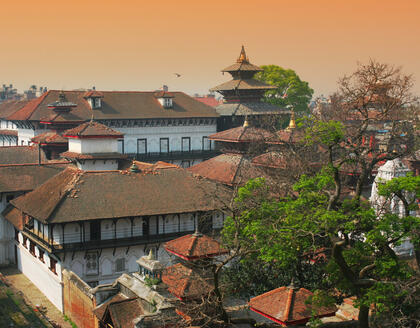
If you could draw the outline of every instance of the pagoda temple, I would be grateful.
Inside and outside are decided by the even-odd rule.
[[[264,70],[259,67],[251,64],[243,46],[242,47],[240,54],[235,64],[229,66],[222,70],[223,73],[228,72],[234,78],[209,90],[219,92],[224,98],[224,102],[215,108],[220,116],[218,119],[218,130],[220,131],[243,125],[246,116],[253,120],[262,115],[276,115],[289,113],[287,110],[280,108],[275,105],[261,101],[265,92],[271,89],[276,89],[276,87],[262,82],[258,80],[254,79],[254,75]]]

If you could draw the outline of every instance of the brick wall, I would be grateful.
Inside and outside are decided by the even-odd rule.
[[[96,305],[95,297],[90,292],[90,287],[75,274],[71,271],[63,270],[63,290],[64,312],[78,327],[89,328],[98,328],[97,320],[93,313],[93,310]]]

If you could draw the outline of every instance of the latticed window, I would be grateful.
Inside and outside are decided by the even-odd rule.
[[[95,252],[90,252],[86,254],[86,274],[89,275],[97,275],[98,273],[98,254]]]

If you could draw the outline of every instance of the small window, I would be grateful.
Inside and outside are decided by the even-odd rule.
[[[172,99],[170,98],[164,98],[164,107],[167,108],[173,107],[172,106]]]
[[[147,139],[137,139],[137,153],[140,154],[147,154]]]
[[[39,252],[39,256],[38,257],[41,262],[45,263],[44,258],[44,251],[38,248]]]
[[[124,154],[124,140],[118,140],[118,152],[122,154]]]
[[[25,236],[23,236],[23,245],[26,249],[27,247],[27,242],[28,238]]]
[[[19,230],[15,229],[15,241],[19,242]]]
[[[99,98],[93,98],[93,107],[96,108],[101,108],[101,99]]]
[[[182,152],[190,152],[191,150],[191,138],[189,137],[182,137]]]
[[[160,138],[160,153],[168,153],[169,151],[169,138]]]
[[[211,150],[211,140],[209,140],[207,136],[203,136],[202,141],[202,150],[205,151],[207,150]]]
[[[55,274],[57,274],[56,270],[56,266],[57,262],[56,260],[50,257],[50,265],[49,269]]]
[[[30,240],[29,246],[29,250],[31,254],[35,257],[36,256],[35,253],[35,246],[33,242],[31,241]]]
[[[125,259],[123,258],[121,258],[116,260],[116,272],[120,272],[125,271]]]
[[[21,140],[21,146],[25,145],[24,144],[24,140]]]

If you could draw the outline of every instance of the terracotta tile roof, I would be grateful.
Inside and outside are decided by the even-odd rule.
[[[212,291],[213,285],[212,280],[207,273],[199,271],[199,269],[192,269],[181,263],[176,264],[166,268],[162,274],[162,282],[167,285],[168,291],[176,297],[182,300],[199,298],[207,294]]]
[[[25,165],[18,165],[0,166],[0,193],[7,192],[26,192],[34,189],[65,169],[69,164],[44,164],[40,165],[34,164]]]
[[[276,89],[276,87],[254,79],[234,79],[221,84],[210,89],[210,91],[236,90],[250,90],[259,89],[263,90]]]
[[[164,244],[165,249],[171,253],[186,260],[191,260],[216,256],[222,254],[228,253],[227,249],[223,249],[219,242],[210,237],[207,236],[200,233],[195,233],[193,234],[186,235],[170,241]]]
[[[17,137],[18,135],[18,131],[16,130],[9,130],[3,129],[1,130],[0,131],[0,135],[9,136]]]
[[[281,169],[285,169],[287,165],[288,162],[290,162],[290,159],[286,158],[283,154],[280,153],[275,151],[271,151],[257,156],[252,159],[252,164],[259,166],[271,168]]]
[[[222,154],[188,168],[189,171],[212,180],[231,186],[236,185],[242,185],[252,178],[261,177],[265,176],[265,172],[252,164],[250,160],[241,154],[228,153],[226,154]]]
[[[117,152],[101,153],[84,153],[84,154],[73,152],[67,152],[69,151],[60,153],[61,158],[72,159],[98,159],[96,160],[103,159],[122,159],[127,158],[127,155],[122,154]]]
[[[214,109],[198,101],[182,92],[171,92],[174,96],[172,109],[163,108],[155,97],[155,92],[106,91],[102,91],[103,97],[100,109],[92,109],[87,101],[84,97],[86,91],[64,91],[67,100],[78,105],[69,112],[60,113],[64,120],[80,122],[90,120],[93,114],[94,120],[122,119],[141,119],[164,118],[215,118],[219,116]],[[10,120],[22,120],[41,121],[46,120],[55,112],[47,105],[57,100],[60,92],[59,90],[49,90],[40,97],[35,99],[9,117]]]
[[[154,96],[157,98],[173,98],[175,97],[173,93],[161,90],[162,91],[158,91],[154,93]]]
[[[132,298],[130,299],[122,300],[113,302],[107,306],[107,311],[109,314],[114,325],[112,326],[115,328],[131,328],[136,326],[133,321],[145,313],[140,298]]]
[[[30,100],[13,100],[11,101],[7,101],[0,103],[0,118],[3,119],[7,118],[9,116],[18,110],[22,108],[30,102]]]
[[[5,164],[19,164],[38,163],[39,151],[38,146],[9,146],[5,147],[0,147],[0,165]],[[41,162],[44,163],[48,161],[42,149],[40,153],[41,155]]]
[[[234,64],[229,66],[223,69],[222,72],[226,72],[243,71],[252,71],[257,72],[262,71],[264,70],[259,67],[250,63],[236,63]]]
[[[28,214],[44,222],[65,222],[111,218],[182,213],[190,213],[198,211],[209,211],[219,209],[224,207],[223,199],[228,198],[230,194],[229,190],[207,180],[195,177],[184,169],[177,168],[156,170],[152,172],[143,172],[133,173],[128,170],[124,171],[82,171],[69,167],[33,191],[11,201],[13,205]],[[217,190],[218,198],[213,197]]]
[[[222,104],[222,101],[215,98],[216,97],[210,97],[207,96],[203,97],[195,97],[193,98],[209,106],[214,107],[218,106],[218,105]]]
[[[296,143],[302,141],[304,138],[304,131],[300,129],[293,129],[287,130],[289,129],[283,129],[285,130],[281,130],[276,133],[279,140],[279,141],[283,142],[292,143]]]
[[[125,300],[128,298],[128,297],[120,293],[117,293],[117,294],[113,296],[107,300],[103,303],[96,307],[93,311],[94,315],[100,320],[102,320],[103,319],[105,314],[108,307],[111,303],[120,301]]]
[[[96,90],[90,90],[86,92],[83,96],[83,98],[87,99],[88,98],[103,98],[104,96],[105,95],[101,92]]]
[[[33,143],[45,145],[43,144],[68,144],[68,140],[60,135],[54,132],[46,132],[33,137],[31,140]]]
[[[245,127],[243,126],[238,127],[223,131],[208,136],[209,139],[217,141],[232,142],[255,142],[272,140],[275,138],[275,134],[268,131],[264,129],[250,126]]]
[[[313,314],[312,313],[313,310],[310,304],[306,304],[306,300],[314,294],[308,290],[303,288],[285,287],[281,287],[250,299],[249,303],[250,309],[284,326],[300,324],[304,324],[309,321]],[[336,309],[335,307],[322,307],[316,310],[316,317],[334,316]]]
[[[7,220],[15,227],[19,230],[23,230],[23,220],[22,216],[21,211],[9,205],[3,212],[2,214],[5,216],[7,215]]]
[[[90,121],[79,125],[77,127],[64,131],[63,134],[64,137],[81,138],[104,137],[118,138],[122,138],[123,134],[104,125],[100,123],[94,121]]]

